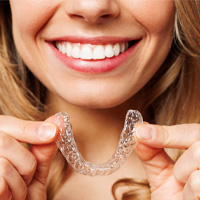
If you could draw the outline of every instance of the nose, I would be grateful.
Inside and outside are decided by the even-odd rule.
[[[80,19],[88,23],[101,23],[105,21],[106,20],[116,18],[119,14],[119,7],[116,0],[74,0],[70,1],[67,1],[66,9],[69,16],[72,18]]]

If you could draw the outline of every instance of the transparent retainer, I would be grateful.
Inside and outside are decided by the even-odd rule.
[[[56,114],[56,123],[59,127],[59,135],[57,139],[56,138],[56,143],[58,147],[67,161],[72,167],[75,171],[81,174],[85,175],[94,176],[109,175],[117,171],[125,162],[135,147],[136,142],[135,133],[135,125],[143,123],[143,118],[139,111],[133,110],[129,110],[126,115],[124,127],[121,133],[119,142],[116,150],[109,160],[107,162],[95,165],[85,160],[81,155],[76,144],[73,134],[70,122],[70,118],[66,113],[62,112]]]

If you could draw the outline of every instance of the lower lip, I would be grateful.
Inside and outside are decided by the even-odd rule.
[[[107,58],[100,60],[89,60],[77,59],[72,57],[68,57],[68,56],[60,52],[52,43],[48,43],[54,52],[56,56],[57,57],[68,67],[76,71],[84,73],[103,73],[111,71],[117,68],[123,64],[130,56],[136,48],[141,40],[138,40],[136,43],[123,53],[111,58]]]

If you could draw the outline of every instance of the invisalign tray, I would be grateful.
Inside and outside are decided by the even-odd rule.
[[[56,138],[56,143],[58,147],[67,161],[72,167],[75,171],[81,174],[92,176],[103,175],[109,175],[113,173],[119,169],[125,162],[134,149],[136,141],[135,134],[135,125],[143,123],[143,118],[139,111],[133,110],[129,110],[126,115],[124,127],[121,133],[119,142],[116,150],[112,156],[107,162],[96,165],[84,160],[79,151],[74,138],[69,118],[67,114],[63,112],[56,114],[56,120],[59,127],[59,135],[57,139]]]

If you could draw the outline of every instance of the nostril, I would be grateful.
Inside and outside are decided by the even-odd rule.
[[[97,24],[103,23],[107,20],[111,19],[112,17],[112,16],[108,14],[97,16],[92,16],[86,15],[88,16],[84,15],[73,14],[69,16],[72,18],[78,20],[82,20],[88,23]]]
[[[108,18],[112,16],[108,14],[107,14],[103,15],[102,14],[101,18]]]
[[[70,14],[70,17],[74,19],[81,19],[79,20],[83,19],[84,21],[85,17],[84,16],[76,14]]]
[[[111,19],[112,17],[112,15],[108,14],[96,16],[82,15],[75,14],[71,14],[70,17],[74,19],[81,20],[82,20],[89,23],[95,23],[100,24],[98,23],[103,23],[107,20]]]
[[[98,24],[103,22],[103,23],[107,20],[109,20],[113,18],[116,18],[119,14],[119,8],[118,4],[115,3],[117,2],[110,1],[106,1],[102,0],[98,1],[88,0],[78,0],[76,1],[68,1],[71,2],[68,6],[66,4],[66,11],[69,17],[73,19],[76,19],[84,21],[90,23],[98,23]]]

